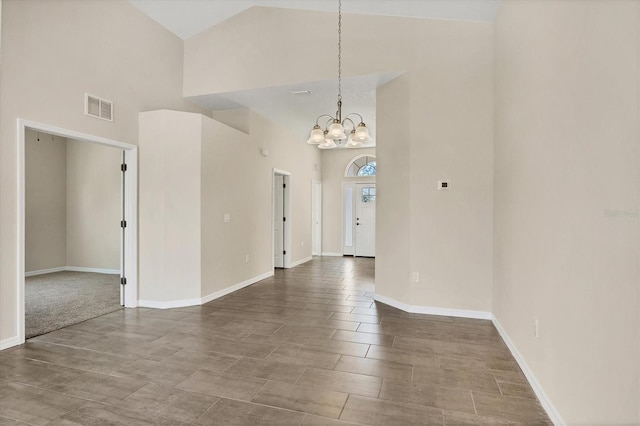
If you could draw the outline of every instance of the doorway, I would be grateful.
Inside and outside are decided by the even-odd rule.
[[[18,152],[19,156],[18,167],[19,194],[18,213],[18,263],[19,271],[26,272],[26,241],[25,237],[26,211],[26,148],[27,132],[39,134],[45,134],[49,137],[73,140],[81,146],[88,144],[99,145],[117,149],[116,156],[124,161],[119,161],[117,173],[121,179],[118,184],[122,189],[121,196],[117,208],[122,215],[117,218],[121,220],[114,225],[118,234],[116,238],[120,250],[115,268],[96,272],[116,272],[116,279],[120,285],[120,303],[126,307],[137,307],[137,240],[137,147],[130,144],[34,122],[23,120],[18,120]],[[25,273],[18,274],[17,287],[18,335],[22,344],[25,340]],[[79,268],[66,268],[74,265],[62,265],[64,271],[86,272]]]
[[[355,241],[355,256],[366,257],[375,257],[375,227],[376,205],[376,184],[356,184],[356,198]]]
[[[343,183],[343,255],[348,255],[362,257],[375,257],[375,229],[376,195],[376,183]]]
[[[291,177],[289,172],[273,169],[273,234],[273,268],[289,268],[291,256],[290,248],[291,234],[291,222],[290,207]]]

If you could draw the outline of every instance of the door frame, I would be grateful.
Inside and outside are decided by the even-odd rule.
[[[283,257],[283,268],[291,268],[291,220],[291,204],[290,200],[291,196],[291,172],[273,168],[272,171],[272,186],[271,184],[272,191],[271,198],[272,206],[271,229],[271,246],[272,250],[271,254],[272,272],[275,268],[275,263],[274,259],[275,249],[274,229],[275,209],[275,179],[276,175],[282,175],[288,190],[284,192],[284,215],[287,219],[283,222],[284,236],[283,249],[286,253]]]
[[[17,251],[18,255],[17,282],[17,335],[21,344],[25,342],[25,189],[25,134],[27,129],[84,142],[102,145],[123,150],[127,166],[126,177],[124,187],[125,219],[128,225],[124,229],[124,240],[122,246],[125,250],[123,259],[126,265],[127,277],[127,283],[124,288],[125,307],[138,307],[138,263],[137,240],[138,218],[137,214],[138,200],[138,147],[128,143],[75,131],[19,118],[17,124],[18,165],[17,169],[18,179],[18,226]]]

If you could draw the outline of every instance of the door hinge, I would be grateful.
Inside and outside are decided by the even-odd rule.
[[[283,188],[286,188],[286,183],[283,183]]]
[[[283,253],[283,255],[286,255],[286,250],[284,250]]]
[[[120,281],[121,285],[126,285],[127,283],[127,279],[125,277],[121,277],[121,280]]]
[[[122,172],[126,172],[127,170],[127,165],[128,164],[125,163],[121,164],[121,170]]]
[[[126,228],[127,226],[127,222],[126,220],[122,220],[120,224],[121,226],[121,228]]]
[[[286,222],[286,217],[283,217],[283,222]]]

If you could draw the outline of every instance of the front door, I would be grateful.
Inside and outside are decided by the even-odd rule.
[[[356,184],[356,222],[355,237],[356,241],[355,248],[355,256],[370,257],[375,257],[375,236],[376,188],[375,184]]]

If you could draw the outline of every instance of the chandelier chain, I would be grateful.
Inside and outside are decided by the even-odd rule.
[[[341,12],[341,0],[339,0],[338,15],[338,99],[341,100],[341,23],[342,19]]]

